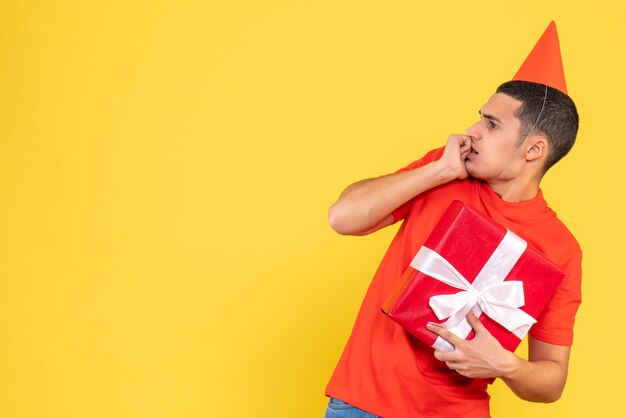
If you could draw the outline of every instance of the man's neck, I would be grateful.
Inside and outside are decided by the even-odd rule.
[[[501,182],[487,182],[490,187],[503,201],[515,203],[531,200],[537,196],[539,188],[540,180],[529,181],[518,178],[518,179]]]

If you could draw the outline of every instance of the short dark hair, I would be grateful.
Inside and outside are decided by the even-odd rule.
[[[520,131],[520,145],[530,132],[536,122],[534,132],[545,135],[549,144],[548,155],[543,170],[543,174],[568,153],[574,144],[579,126],[579,119],[575,104],[569,96],[558,90],[548,86],[546,92],[546,85],[532,82],[515,80],[506,82],[498,87],[496,93],[503,93],[523,103],[515,114],[521,124]]]

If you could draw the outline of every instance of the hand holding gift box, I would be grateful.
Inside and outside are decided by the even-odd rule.
[[[409,332],[439,351],[452,351],[455,347],[425,328],[430,321],[440,324],[462,339],[470,339],[474,333],[465,316],[472,310],[491,334],[509,351],[515,350],[552,296],[565,273],[527,245],[524,240],[467,205],[455,200],[442,217],[413,260],[383,307],[385,313]]]

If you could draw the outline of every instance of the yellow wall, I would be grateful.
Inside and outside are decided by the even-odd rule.
[[[355,180],[391,172],[443,143],[449,133],[464,131],[498,83],[509,80],[552,18],[558,25],[570,94],[577,102],[582,119],[578,142],[570,155],[544,181],[544,195],[579,239],[584,250],[584,301],[577,322],[569,382],[562,400],[550,406],[520,402],[499,382],[492,388],[494,417],[616,417],[623,413],[623,298],[626,293],[624,258],[624,76],[626,69],[624,10],[619,1],[495,2],[250,1],[4,1],[0,8],[0,418],[247,417],[321,417],[325,409],[324,388],[347,338],[365,290],[397,226],[365,238],[341,237],[328,228],[325,212],[344,187]]]

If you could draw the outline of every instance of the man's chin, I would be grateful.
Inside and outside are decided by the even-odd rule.
[[[468,173],[468,176],[478,179],[483,179],[479,170],[478,171],[473,163],[473,162],[466,160],[465,163],[466,172]]]

